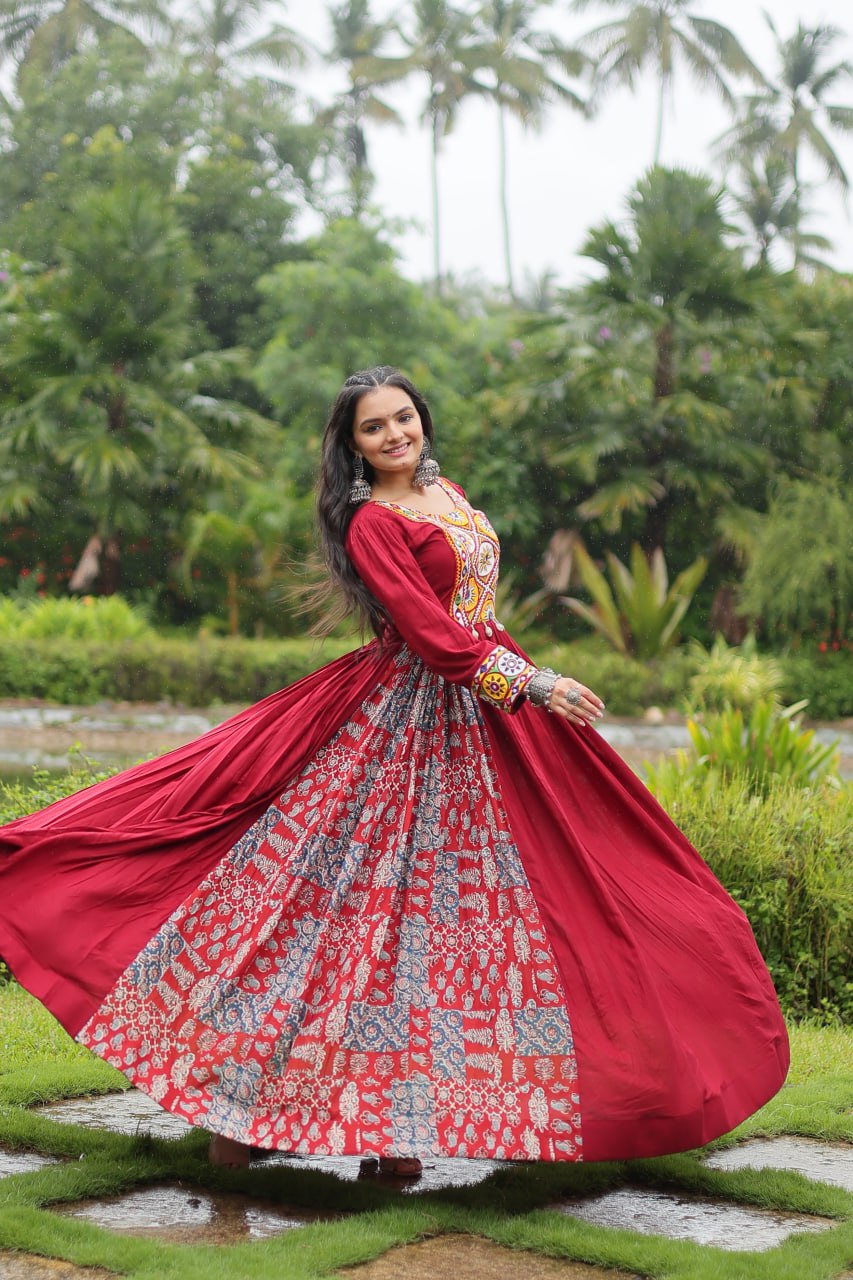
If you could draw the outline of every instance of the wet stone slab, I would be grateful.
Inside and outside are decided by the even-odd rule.
[[[0,1178],[11,1176],[16,1174],[33,1172],[50,1165],[58,1163],[55,1159],[33,1153],[21,1152],[11,1152],[0,1150]]]
[[[562,1202],[549,1207],[594,1225],[677,1239],[691,1240],[699,1244],[734,1251],[764,1251],[778,1246],[794,1233],[823,1231],[835,1225],[831,1220],[804,1215],[763,1210],[710,1199],[639,1189],[625,1188],[582,1201]]]
[[[641,1280],[633,1273],[601,1268],[569,1260],[546,1258],[530,1252],[510,1249],[476,1237],[448,1235],[394,1249],[368,1263],[336,1273],[341,1277],[353,1280]]]
[[[0,1253],[0,1280],[118,1280],[114,1273],[92,1268],[79,1268],[67,1262],[20,1253],[5,1253]]]
[[[315,1214],[308,1210],[260,1204],[240,1195],[211,1193],[195,1188],[189,1189],[178,1186],[161,1186],[132,1191],[122,1196],[101,1201],[83,1201],[70,1205],[57,1205],[54,1211],[124,1235],[153,1237],[169,1243],[206,1244],[230,1244],[264,1239],[323,1220],[330,1220],[333,1215]]]
[[[43,1105],[32,1109],[40,1115],[59,1122],[131,1135],[145,1133],[158,1138],[179,1138],[185,1135],[190,1127],[183,1119],[163,1109],[145,1094],[132,1089],[121,1093],[74,1099]]]
[[[423,1173],[418,1178],[397,1178],[386,1175],[372,1175],[362,1172],[360,1158],[352,1156],[302,1156],[279,1152],[273,1152],[262,1156],[252,1163],[252,1168],[276,1167],[311,1168],[345,1180],[376,1176],[382,1186],[395,1188],[404,1194],[416,1194],[450,1187],[474,1185],[484,1180],[498,1169],[504,1167],[504,1162],[447,1158],[431,1158],[423,1160]]]
[[[832,1184],[853,1193],[853,1145],[829,1144],[808,1138],[783,1137],[779,1138],[754,1140],[711,1154],[705,1162],[708,1167],[724,1170],[736,1170],[744,1168],[788,1170],[800,1173],[813,1180]]]

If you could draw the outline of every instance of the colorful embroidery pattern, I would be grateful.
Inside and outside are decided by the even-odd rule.
[[[487,656],[476,673],[472,685],[473,692],[501,710],[512,711],[518,698],[537,669],[522,658],[503,646],[497,645]]]
[[[78,1038],[170,1110],[242,1142],[300,1152],[580,1160],[582,1148],[576,1064],[566,1000],[542,923],[502,810],[478,705],[470,692],[437,677],[403,648],[389,684],[375,691],[164,925],[127,970]]]
[[[466,626],[484,626],[491,635],[490,627],[502,628],[496,618],[494,609],[495,591],[499,574],[499,543],[495,531],[485,515],[472,507],[449,485],[440,480],[441,487],[456,505],[450,513],[433,515],[390,502],[379,504],[391,508],[404,517],[420,523],[431,523],[441,529],[453,549],[457,564],[456,579],[450,612],[457,621]]]

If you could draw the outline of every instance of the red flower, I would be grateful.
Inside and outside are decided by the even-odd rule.
[[[25,578],[31,576],[31,570],[28,568],[20,568],[20,576]]]
[[[821,641],[818,645],[819,652],[823,653],[827,652],[827,645],[825,641]]]

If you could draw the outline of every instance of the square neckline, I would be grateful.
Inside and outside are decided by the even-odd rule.
[[[427,520],[443,520],[451,518],[462,508],[463,501],[461,495],[446,481],[444,477],[440,476],[437,482],[441,487],[442,491],[450,498],[452,505],[451,510],[446,512],[428,512],[405,504],[387,500],[370,498],[366,505],[380,505],[408,513]]]

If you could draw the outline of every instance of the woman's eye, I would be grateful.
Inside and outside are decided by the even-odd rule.
[[[412,414],[404,414],[397,420],[402,423],[409,423],[412,419]]]

